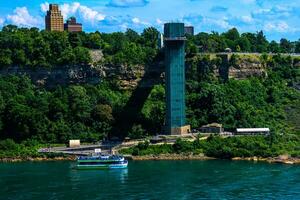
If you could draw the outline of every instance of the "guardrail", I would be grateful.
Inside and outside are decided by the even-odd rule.
[[[230,54],[243,55],[259,55],[257,56],[265,54],[268,55],[277,55],[279,54],[277,53],[258,53],[242,52],[217,52],[213,53],[207,52],[201,52],[197,54],[201,55],[214,54],[225,54],[232,55]],[[281,53],[278,55],[288,56],[296,57],[300,57],[300,53]]]

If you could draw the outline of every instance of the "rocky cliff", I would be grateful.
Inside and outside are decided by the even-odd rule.
[[[260,60],[258,56],[242,56],[244,57],[240,57],[234,61],[235,63],[230,62],[229,68],[228,75],[229,78],[240,79],[245,79],[251,77],[257,77],[266,76],[267,74],[267,70],[263,63]]]
[[[80,66],[66,66],[56,67],[49,69],[35,69],[25,68],[17,66],[13,66],[0,70],[0,75],[25,75],[30,77],[38,86],[53,87],[57,85],[80,84],[82,83],[97,84],[106,79],[109,80],[115,80],[121,89],[132,89],[138,86],[143,87],[147,87],[163,82],[164,76],[164,68],[163,63],[157,63],[147,66],[138,65],[134,66],[121,65],[103,64],[103,55],[101,51],[92,51],[91,53],[93,60],[93,64]],[[240,57],[232,63],[229,57],[227,55],[219,66],[215,65],[214,75],[228,78],[243,79],[253,76],[266,76],[267,72],[266,68],[259,58],[259,56],[252,56],[254,55]],[[300,68],[300,61],[293,64]]]

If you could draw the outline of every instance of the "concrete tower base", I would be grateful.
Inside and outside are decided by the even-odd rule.
[[[183,135],[190,134],[191,132],[191,126],[189,125],[187,125],[185,126],[173,128],[172,127],[169,134],[172,135]]]

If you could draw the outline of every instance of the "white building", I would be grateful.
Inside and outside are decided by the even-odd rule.
[[[237,128],[236,131],[235,135],[269,135],[270,133],[270,129],[268,128]]]

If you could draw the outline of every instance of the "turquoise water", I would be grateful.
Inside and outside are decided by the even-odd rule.
[[[108,170],[80,171],[73,169],[74,162],[39,162],[9,163],[0,163],[0,200],[15,199],[37,199],[41,200],[52,199],[78,199],[82,200],[95,199],[111,199],[115,200],[122,199],[232,199],[300,199],[300,166],[293,166],[277,164],[256,163],[239,161],[225,161],[215,160],[211,161],[130,161],[128,169],[122,170]]]

